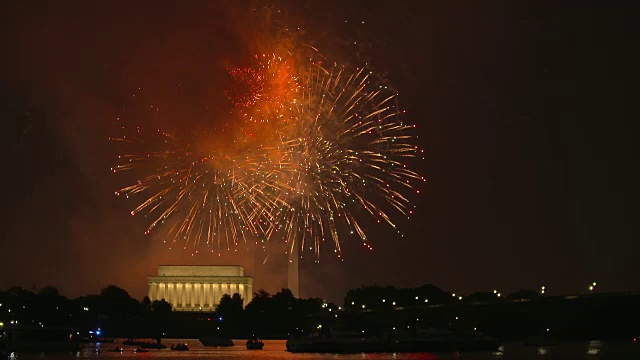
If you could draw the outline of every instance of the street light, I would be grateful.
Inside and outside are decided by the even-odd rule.
[[[541,294],[544,294],[545,292],[545,286],[542,286],[541,289]]]

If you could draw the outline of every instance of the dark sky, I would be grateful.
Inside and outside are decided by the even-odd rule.
[[[399,89],[400,102],[420,129],[419,143],[427,155],[418,170],[428,178],[418,199],[415,218],[401,223],[405,238],[380,230],[368,235],[376,250],[368,251],[358,244],[344,243],[345,262],[330,257],[315,265],[310,257],[300,263],[302,296],[316,296],[339,302],[349,288],[370,285],[418,286],[430,283],[461,294],[498,289],[504,293],[545,284],[550,294],[582,292],[591,281],[598,281],[599,291],[640,290],[640,248],[637,231],[632,226],[633,188],[638,182],[626,96],[632,36],[625,31],[633,9],[597,2],[486,2],[350,1],[310,2],[284,1],[267,5],[282,10],[281,21],[302,27],[306,38],[325,52],[355,63],[367,61]],[[120,149],[107,138],[116,135],[115,118],[127,110],[154,105],[190,113],[189,126],[202,127],[230,106],[224,97],[226,67],[243,62],[270,33],[260,33],[252,25],[251,9],[268,4],[231,1],[2,1],[0,8],[0,108],[3,154],[0,290],[17,284],[26,288],[55,286],[70,298],[96,292],[110,284],[119,285],[139,299],[147,293],[146,276],[154,273],[157,264],[239,264],[255,279],[255,286],[273,292],[286,286],[286,259],[275,253],[269,256],[253,246],[218,257],[168,249],[157,236],[144,237],[145,224],[130,217],[131,204],[113,195],[123,180],[110,173]],[[164,128],[184,126],[184,120],[158,115],[154,123]]]

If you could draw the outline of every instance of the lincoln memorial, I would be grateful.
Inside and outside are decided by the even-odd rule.
[[[237,292],[244,300],[245,305],[251,300],[253,279],[244,275],[244,269],[239,266],[187,266],[159,265],[158,270],[158,276],[148,276],[149,297],[151,301],[164,299],[171,304],[174,311],[214,311],[220,300],[224,294],[232,295]]]

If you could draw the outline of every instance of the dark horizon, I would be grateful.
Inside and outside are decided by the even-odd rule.
[[[139,299],[147,294],[146,276],[154,274],[158,264],[213,265],[239,264],[255,279],[254,288],[273,293],[288,286],[283,243],[272,244],[268,252],[250,242],[220,256],[168,248],[157,235],[145,236],[146,220],[129,216],[133,204],[113,195],[125,180],[109,172],[121,150],[109,138],[117,135],[117,119],[125,108],[168,131],[202,129],[222,121],[230,104],[224,96],[226,67],[245,63],[269,34],[253,34],[246,23],[253,7],[271,6],[287,13],[286,21],[303,27],[304,34],[327,53],[356,65],[367,61],[399,91],[399,104],[408,111],[407,121],[418,125],[419,143],[426,156],[417,169],[426,179],[411,220],[397,219],[405,237],[399,237],[389,228],[366,228],[373,251],[347,238],[342,244],[344,261],[336,260],[329,245],[321,252],[319,265],[311,255],[300,260],[300,295],[338,302],[348,289],[377,284],[411,288],[431,283],[460,294],[497,289],[504,294],[546,286],[548,295],[582,293],[595,280],[599,292],[640,290],[640,250],[632,225],[633,185],[637,182],[626,93],[628,75],[627,53],[633,52],[626,30],[632,5],[579,2],[516,4],[505,2],[407,3],[258,1],[254,2],[219,1],[97,2],[4,1],[0,5],[0,41],[6,54],[1,61],[0,113],[6,125],[2,141],[6,162],[2,183],[4,206],[0,289],[54,286],[70,297],[97,292],[110,284],[117,284]],[[186,112],[185,119],[145,113],[149,105]]]

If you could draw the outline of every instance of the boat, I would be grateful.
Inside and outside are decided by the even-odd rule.
[[[120,347],[117,347],[113,349],[110,349],[107,351],[112,352],[120,352],[120,353],[124,352],[124,349]]]
[[[246,348],[249,350],[262,350],[264,343],[258,339],[254,337],[254,338],[247,340],[246,344]]]
[[[430,329],[413,335],[401,334],[394,336],[386,336],[384,340],[371,336],[364,336],[361,332],[351,331],[333,331],[329,333],[312,333],[305,336],[294,337],[287,340],[286,349],[290,352],[313,353],[363,353],[386,352],[393,353],[416,352],[454,352],[477,351],[496,351],[501,345],[501,341],[484,335],[480,333],[457,333],[447,330],[440,330]]]
[[[500,340],[489,337],[479,332],[463,333],[458,333],[445,329],[425,329],[412,336],[404,336],[389,342],[389,349],[393,352],[455,352],[478,351],[497,351],[502,343]]]
[[[171,350],[174,351],[188,351],[189,349],[187,344],[185,343],[178,343],[178,344],[174,346],[174,345],[171,346]]]
[[[286,345],[286,351],[296,353],[349,353],[388,352],[389,348],[386,343],[376,337],[364,336],[362,332],[352,331],[335,331],[328,333],[314,332],[303,336],[293,337],[287,340]]]
[[[200,337],[199,340],[203,346],[214,346],[219,347],[234,346],[234,344],[232,340],[227,338],[215,337]]]
[[[149,350],[141,348],[142,347],[139,347],[135,349],[134,350],[135,353],[140,353],[149,352]]]

